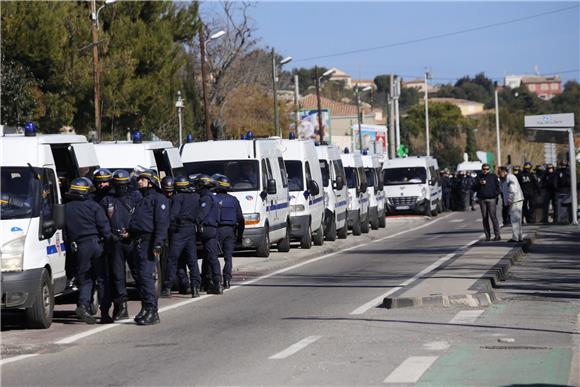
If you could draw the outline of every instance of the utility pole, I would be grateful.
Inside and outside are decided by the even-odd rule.
[[[278,107],[277,88],[277,74],[276,61],[275,50],[276,49],[272,48],[272,63],[273,97],[274,104],[275,126],[275,132],[277,136],[282,137],[282,134],[280,126],[279,111]]]
[[[362,155],[363,145],[362,134],[361,123],[360,102],[360,94],[359,90],[358,85],[355,86],[356,94],[356,102],[357,114],[358,132],[359,144],[359,148]]]
[[[500,133],[499,111],[498,96],[497,86],[495,89],[495,99],[496,131],[497,160],[497,164],[496,167],[498,167],[502,165],[501,160],[501,154]]]
[[[391,158],[396,158],[396,148],[395,129],[395,125],[394,118],[395,120],[394,107],[394,98],[393,100],[394,91],[393,74],[390,74],[389,79],[389,85],[390,85],[388,102],[389,112],[389,146],[390,150]]]
[[[400,139],[400,120],[399,107],[400,85],[400,79],[397,75],[395,78],[394,92],[395,91],[394,97],[395,111],[395,119],[396,125],[395,129],[396,137],[396,146],[397,150],[399,148],[401,144]]]
[[[209,110],[209,106],[207,94],[207,79],[205,55],[205,40],[204,25],[202,24],[199,32],[200,50],[201,62],[202,84],[203,101],[204,111],[204,124],[206,132],[206,138],[209,142],[209,140],[213,140],[213,136],[210,125]]]
[[[294,94],[295,114],[295,128],[296,132],[297,132],[299,124],[300,124],[299,101],[299,77],[296,73],[294,76]]]
[[[316,91],[317,101],[318,117],[319,133],[320,141],[323,141],[324,137],[324,129],[322,123],[322,110],[321,106],[320,87],[320,80],[319,71],[317,66],[315,66]]]
[[[91,18],[92,22],[91,24],[93,56],[93,70],[94,92],[94,104],[95,122],[95,126],[97,141],[101,141],[101,122],[100,99],[100,72],[99,59],[98,46],[97,15],[96,0],[91,0]]]
[[[431,77],[430,71],[426,71],[428,72],[425,72],[425,95],[425,119],[426,141],[426,156],[430,156],[430,133],[429,122],[428,99],[428,81]]]
[[[179,136],[179,145],[180,149],[183,144],[182,119],[182,113],[184,106],[184,101],[181,96],[181,92],[179,90],[177,93],[177,97],[176,106],[178,113]]]

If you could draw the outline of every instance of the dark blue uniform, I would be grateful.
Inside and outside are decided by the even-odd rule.
[[[236,235],[241,238],[245,225],[243,214],[240,204],[237,198],[227,193],[218,193],[214,198],[218,201],[219,207],[219,220],[218,239],[223,252],[225,262],[223,270],[223,276],[224,282],[231,280],[232,274],[232,258],[236,240]]]
[[[89,308],[94,281],[96,284],[101,311],[108,311],[111,303],[108,289],[106,264],[102,239],[110,241],[112,236],[109,222],[102,207],[94,201],[81,197],[71,196],[69,201],[65,206],[65,216],[67,237],[73,253],[76,257],[77,268],[76,273],[79,288],[78,305]]]
[[[219,209],[217,201],[214,195],[210,190],[204,188],[199,191],[200,197],[200,206],[198,216],[198,223],[202,229],[200,233],[204,249],[205,258],[211,272],[211,278],[214,286],[219,287],[221,283],[221,275],[220,263],[218,258],[219,252],[218,231],[219,221]]]
[[[199,268],[197,262],[196,235],[196,225],[199,208],[199,195],[195,193],[176,192],[171,199],[171,209],[170,213],[171,227],[166,280],[164,286],[165,289],[170,289],[175,281],[177,268],[180,257],[182,256],[190,272],[190,280],[191,286],[199,288],[200,282]]]
[[[137,265],[138,285],[140,295],[144,308],[157,308],[157,295],[155,287],[154,275],[156,266],[156,261],[154,253],[154,248],[160,248],[167,237],[169,222],[169,215],[170,211],[168,199],[153,188],[147,188],[142,190],[143,198],[137,205],[129,225],[129,232],[134,243],[133,252],[134,252]]]
[[[104,209],[110,222],[112,233],[118,237],[111,244],[109,251],[109,270],[111,278],[112,299],[116,306],[127,301],[128,297],[125,281],[126,279],[126,263],[128,264],[134,279],[137,280],[137,275],[135,261],[133,253],[133,241],[129,238],[123,238],[119,236],[129,229],[130,220],[138,202],[142,199],[141,194],[137,191],[105,196],[100,203]]]

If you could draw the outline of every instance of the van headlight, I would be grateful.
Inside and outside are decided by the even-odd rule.
[[[300,212],[305,210],[305,206],[301,204],[297,204],[299,205],[290,205],[290,210],[293,212]]]
[[[11,272],[22,271],[23,255],[24,252],[25,236],[22,236],[6,243],[0,248],[0,254],[1,272]]]
[[[423,188],[422,189],[418,197],[417,196],[417,201],[422,201],[425,197],[426,199],[426,190],[427,189]]]
[[[260,223],[260,214],[258,213],[248,213],[250,214],[246,214],[242,215],[244,216],[245,225],[255,225]]]

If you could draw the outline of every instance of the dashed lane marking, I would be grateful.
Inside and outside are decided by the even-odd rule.
[[[426,343],[422,346],[426,348],[424,349],[435,351],[442,351],[446,350],[451,347],[450,346],[449,342],[445,341],[436,341],[432,342]]]
[[[387,377],[384,381],[384,383],[393,384],[416,383],[438,358],[438,356],[413,356],[408,358]]]
[[[311,344],[319,340],[323,336],[310,336],[294,344],[282,351],[274,355],[269,357],[269,359],[274,360],[278,360],[287,358],[295,354],[301,350],[305,348]]]
[[[461,311],[456,314],[450,321],[449,323],[452,324],[473,324],[478,317],[485,311],[483,310],[464,310],[466,311]]]
[[[451,223],[458,223],[463,222],[466,220],[464,219],[455,219],[448,221]]]

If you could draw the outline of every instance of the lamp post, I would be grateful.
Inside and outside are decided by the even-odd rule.
[[[326,79],[332,75],[336,70],[332,69],[328,70],[319,76],[318,68],[319,67],[315,66],[315,79],[316,85],[317,107],[317,112],[319,128],[319,133],[320,141],[324,141],[324,128],[322,122],[322,112],[321,103],[320,88],[322,81]]]
[[[426,156],[430,156],[430,133],[429,122],[428,99],[428,80],[431,79],[431,75],[429,71],[425,72],[425,95],[425,119],[426,141]]]
[[[282,137],[282,131],[280,127],[279,111],[278,107],[277,92],[277,84],[278,80],[277,69],[276,57],[274,48],[272,48],[272,69],[273,91],[274,106],[275,124],[275,131],[277,136]],[[287,57],[282,59],[278,65],[282,66],[292,61],[292,57]]]
[[[205,48],[206,44],[213,40],[217,39],[225,35],[225,31],[221,30],[213,34],[206,41],[205,36],[204,25],[202,24],[199,34],[200,48],[200,53],[202,80],[203,105],[204,107],[204,123],[206,131],[207,140],[213,140],[213,135],[211,131],[210,123],[209,118],[208,103],[207,90],[207,76],[205,54],[206,56]]]
[[[495,100],[496,132],[497,160],[497,165],[498,167],[502,165],[501,160],[501,154],[500,133],[499,111],[498,95],[498,91],[496,86],[494,94],[495,98]]]
[[[182,130],[182,113],[184,106],[184,100],[181,95],[181,91],[177,91],[177,100],[175,105],[177,109],[178,113],[179,136],[179,146],[181,149],[182,143],[183,145]]]
[[[103,8],[104,8],[108,5],[112,4],[117,0],[106,0],[104,4],[97,11],[96,4],[96,0],[91,0],[91,18],[92,22],[91,26],[93,55],[93,69],[94,91],[95,119],[95,126],[97,141],[101,141],[101,122],[100,99],[100,71],[98,47],[99,14]]]
[[[357,118],[358,127],[359,147],[362,154],[363,148],[362,134],[361,123],[360,102],[360,93],[363,92],[370,91],[372,87],[368,86],[361,89],[356,84],[355,89],[356,98]]]

